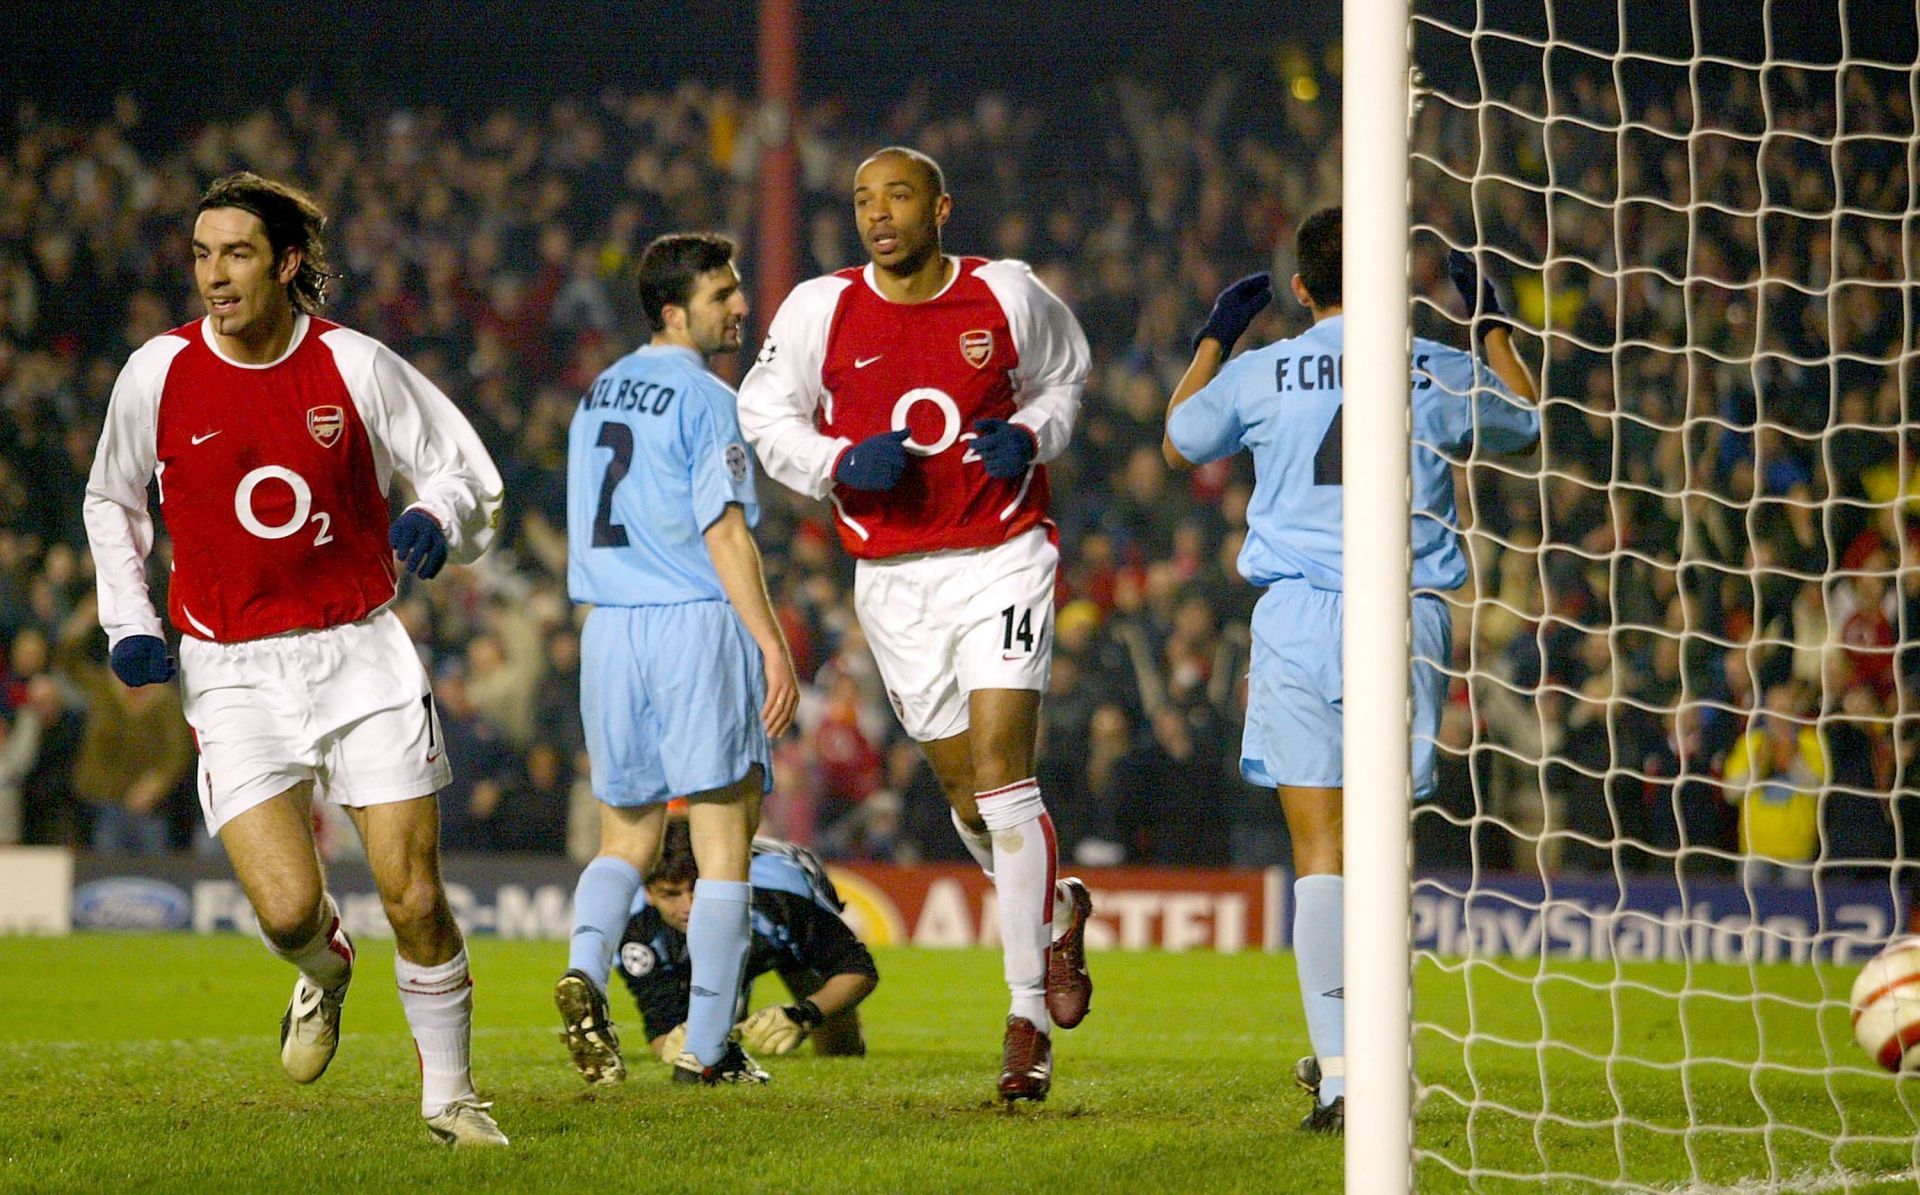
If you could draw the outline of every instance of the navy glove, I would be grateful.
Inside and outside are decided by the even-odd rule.
[[[1037,438],[1030,429],[1004,420],[987,418],[976,421],[974,427],[977,437],[971,446],[990,476],[1002,480],[1012,480],[1022,477],[1031,465],[1038,451]]]
[[[111,649],[110,666],[114,674],[129,687],[165,682],[175,675],[176,669],[163,638],[151,635],[133,635],[123,639]]]
[[[448,556],[448,546],[445,534],[433,518],[420,509],[411,509],[404,512],[393,524],[390,530],[390,543],[406,570],[424,580],[434,578],[445,564]]]
[[[1218,296],[1207,320],[1195,335],[1192,344],[1196,352],[1201,341],[1210,338],[1219,341],[1225,352],[1230,352],[1257,314],[1270,303],[1273,292],[1270,272],[1262,271],[1244,277],[1229,285]]]
[[[1470,319],[1475,318],[1477,298],[1477,319],[1474,330],[1476,338],[1483,338],[1491,329],[1509,327],[1509,323],[1492,282],[1480,274],[1474,258],[1459,250],[1450,250],[1448,256],[1448,269],[1452,280],[1463,300]]]
[[[870,436],[843,452],[834,470],[834,479],[853,489],[869,491],[889,491],[899,482],[907,467],[907,452],[904,442],[912,436],[910,429],[903,428],[895,431]]]

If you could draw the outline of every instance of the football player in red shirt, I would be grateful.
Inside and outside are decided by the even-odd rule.
[[[1050,663],[1057,546],[1047,515],[1047,463],[1066,449],[1088,368],[1088,345],[1072,313],[1020,262],[949,256],[941,251],[940,228],[953,208],[939,165],[919,151],[891,146],[866,159],[854,177],[854,217],[870,263],[803,283],[784,301],[739,395],[740,422],[770,475],[801,493],[830,500],[842,544],[858,559],[855,607],[906,732],[920,742],[952,806],[956,829],[995,884],[1010,1000],[999,1093],[1004,1100],[1044,1099],[1051,1084],[1051,1027],[1073,1028],[1086,1013],[1091,993],[1082,938],[1091,898],[1078,879],[1056,880],[1055,834],[1034,775],[1038,710]]]
[[[176,673],[144,580],[153,534],[146,489],[153,480],[174,551],[167,607],[178,632],[184,709],[199,746],[198,788],[209,831],[219,835],[271,949],[301,972],[281,1027],[281,1065],[296,1083],[317,1080],[333,1058],[354,954],[315,852],[311,803],[317,797],[344,805],[356,825],[397,941],[397,985],[422,1066],[422,1111],[435,1138],[452,1145],[506,1145],[470,1077],[471,984],[466,951],[439,876],[437,791],[451,776],[426,674],[407,633],[390,609],[400,564],[423,579],[477,557],[491,542],[502,502],[501,477],[472,428],[442,392],[381,343],[318,317],[328,286],[322,211],[298,189],[245,172],[218,179],[200,200],[192,241],[194,283],[208,314],[135,350],[115,386],[88,485],[85,512],[113,671],[130,686],[167,682]],[[411,483],[418,498],[389,528],[387,490],[396,472]]]

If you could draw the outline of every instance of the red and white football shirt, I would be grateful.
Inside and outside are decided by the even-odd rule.
[[[770,476],[805,494],[832,499],[841,540],[851,555],[868,558],[997,545],[1045,521],[1049,496],[1044,463],[1058,456],[1069,440],[1090,358],[1084,335],[1071,313],[1021,262],[958,258],[949,284],[935,297],[915,304],[896,304],[878,293],[870,265],[803,282],[783,303],[739,395],[740,422]],[[904,428],[913,432],[906,445],[915,458],[900,483],[888,493],[863,492],[834,484],[832,470],[845,448],[871,435]],[[1007,481],[992,478],[969,448],[977,419],[1005,418],[1034,432],[1039,451],[1026,476]]]
[[[396,579],[388,538],[388,487],[396,469],[415,486],[418,503],[448,534],[450,560],[469,561],[486,549],[497,523],[503,488],[496,468],[466,419],[433,384],[380,343],[348,329],[302,313],[286,353],[270,364],[250,367],[220,355],[204,319],[159,336],[133,353],[116,384],[88,486],[85,516],[98,574],[102,624],[114,643],[129,635],[161,633],[143,578],[154,532],[147,511],[147,481],[158,478],[161,512],[175,548],[169,591],[169,619],[184,634],[225,644],[360,621],[393,599]]]

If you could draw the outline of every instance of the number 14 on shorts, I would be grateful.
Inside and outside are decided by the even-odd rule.
[[[1033,629],[1033,609],[1010,605],[1001,611],[1003,630],[1003,660],[1018,659],[1032,654],[1035,646],[1035,637]],[[1020,650],[1015,648],[1017,642]]]

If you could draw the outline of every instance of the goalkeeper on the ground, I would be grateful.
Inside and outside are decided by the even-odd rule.
[[[763,837],[754,841],[749,876],[752,887],[751,941],[735,1016],[742,1042],[751,1052],[786,1055],[811,1036],[820,1055],[861,1055],[866,1051],[856,1007],[879,982],[874,959],[841,918],[842,902],[819,860],[804,848]],[[628,921],[616,957],[618,972],[631,990],[643,1018],[645,1032],[655,1056],[670,1065],[682,1047],[692,976],[686,934],[697,870],[684,819],[669,820],[660,859],[646,872],[643,892]],[[770,971],[778,973],[792,998],[788,1004],[771,1004],[742,1019],[754,979]]]

